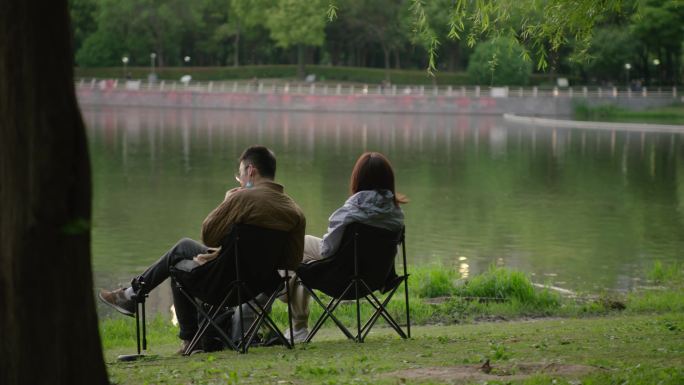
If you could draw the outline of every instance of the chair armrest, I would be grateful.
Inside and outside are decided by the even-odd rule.
[[[186,259],[179,261],[175,266],[176,269],[181,271],[190,272],[200,265],[200,264],[191,259]]]

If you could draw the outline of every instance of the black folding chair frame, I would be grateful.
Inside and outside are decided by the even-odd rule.
[[[382,316],[385,320],[397,333],[402,339],[411,338],[408,281],[405,242],[405,232],[403,228],[398,241],[402,245],[403,275],[396,278],[395,284],[381,302],[367,283],[359,276],[358,255],[358,230],[354,234],[354,274],[340,296],[332,298],[326,306],[317,294],[298,277],[298,281],[322,308],[324,312],[314,325],[305,342],[310,342],[329,317],[345,335],[349,339],[362,343],[378,319]],[[349,330],[333,313],[342,302],[346,295],[353,287],[355,291],[356,315],[356,335],[352,334]],[[404,286],[406,317],[406,333],[385,308],[403,282]],[[365,299],[374,309],[373,315],[361,326],[361,298]],[[360,285],[368,294],[363,296],[359,295]]]
[[[196,347],[210,326],[214,328],[223,342],[232,349],[242,353],[247,353],[249,347],[261,326],[265,323],[270,329],[288,349],[292,349],[294,342],[292,337],[289,342],[269,315],[267,311],[281,292],[282,285],[279,285],[269,297],[264,307],[258,301],[242,300],[247,298],[252,299],[257,297],[250,289],[245,281],[241,279],[238,246],[240,237],[236,234],[234,245],[236,279],[229,284],[227,293],[219,304],[210,306],[208,311],[204,310],[202,304],[197,301],[179,281],[172,276],[173,281],[179,290],[195,307],[202,320],[197,331],[184,351],[182,355],[189,355]],[[215,320],[235,292],[237,293],[241,338],[237,346]],[[244,302],[258,316],[250,325],[245,333],[244,320],[242,308]],[[289,299],[289,276],[286,269],[285,274],[282,278],[286,294]],[[291,336],[293,336],[290,304],[288,302],[288,320]]]
[[[144,353],[147,349],[146,324],[145,302],[148,295],[146,294],[140,294],[133,297],[136,305],[134,315],[136,326],[136,334],[137,354],[129,354],[119,355],[117,359],[120,361],[133,361],[144,357]],[[140,288],[144,286],[144,282],[139,281]],[[141,328],[142,330],[142,336],[141,333]]]

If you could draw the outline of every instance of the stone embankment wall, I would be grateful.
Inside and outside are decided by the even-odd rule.
[[[594,106],[610,104],[629,109],[639,109],[669,105],[682,101],[675,90],[653,94],[626,92],[584,92],[572,91],[516,89],[482,90],[478,88],[467,90],[422,90],[418,92],[387,92],[368,92],[368,89],[345,94],[326,89],[308,92],[266,91],[260,88],[243,92],[227,91],[198,87],[181,87],[177,89],[151,88],[131,89],[86,84],[77,86],[77,94],[81,106],[124,106],[147,107],[234,109],[291,111],[326,112],[417,113],[501,115],[505,113],[527,116],[571,116],[575,103],[583,103],[589,106]]]

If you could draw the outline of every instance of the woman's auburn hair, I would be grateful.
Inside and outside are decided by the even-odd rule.
[[[357,160],[352,171],[350,181],[350,191],[351,195],[355,194],[360,191],[375,190],[388,190],[392,192],[394,196],[394,201],[396,205],[408,203],[408,199],[402,194],[395,193],[395,181],[393,169],[388,159],[382,154],[378,152],[364,152]]]

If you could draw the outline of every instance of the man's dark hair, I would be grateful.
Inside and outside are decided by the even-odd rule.
[[[275,154],[271,150],[264,146],[257,145],[253,145],[244,150],[238,161],[243,162],[247,165],[251,165],[256,168],[261,176],[266,178],[273,179],[275,178],[276,164]]]

